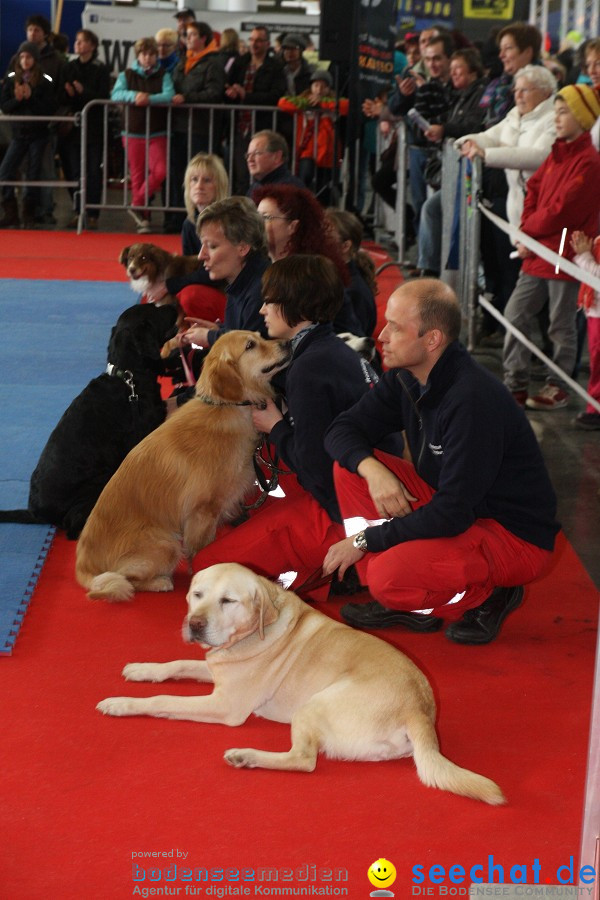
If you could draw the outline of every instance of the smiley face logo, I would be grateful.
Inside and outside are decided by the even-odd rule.
[[[386,888],[392,885],[396,878],[396,870],[394,865],[388,860],[384,858],[380,858],[371,864],[368,870],[368,877],[371,884],[378,888]]]

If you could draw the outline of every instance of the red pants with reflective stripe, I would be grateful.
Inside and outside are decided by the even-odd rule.
[[[312,496],[299,485],[294,474],[280,476],[279,482],[286,494],[285,498],[271,498],[243,524],[219,535],[195,556],[192,567],[195,572],[217,563],[237,562],[266,577],[274,578],[285,572],[294,571],[298,574],[290,589],[296,590],[307,582],[320,581],[323,559],[330,546],[344,538],[343,525],[334,522]],[[326,600],[329,588],[328,584],[300,591],[302,595],[318,601]]]
[[[379,553],[367,553],[356,565],[362,583],[368,585],[370,595],[388,608],[407,610],[433,609],[437,611],[464,590],[464,597],[444,611],[453,613],[480,605],[496,586],[516,586],[532,581],[548,568],[552,553],[515,536],[493,519],[479,519],[463,533],[453,537],[406,541]],[[363,478],[342,468],[336,463],[334,469],[335,486],[343,519],[359,516],[368,519],[380,519]],[[412,464],[399,458],[377,452],[376,456],[401,480],[411,494],[419,499],[412,505],[414,509],[424,505],[434,496],[434,490],[418,476]]]

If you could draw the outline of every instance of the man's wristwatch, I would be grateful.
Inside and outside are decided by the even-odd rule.
[[[365,532],[361,530],[354,538],[353,543],[353,547],[363,552],[363,553],[368,551],[367,540],[366,542]]]

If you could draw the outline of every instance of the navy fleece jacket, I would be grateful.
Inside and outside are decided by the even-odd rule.
[[[373,451],[389,433],[404,429],[416,471],[436,492],[431,501],[408,515],[365,529],[369,551],[378,552],[405,541],[459,535],[480,518],[493,518],[513,534],[539,547],[551,550],[559,527],[555,520],[556,499],[538,444],[525,415],[499,380],[476,362],[459,342],[455,341],[448,346],[432,370],[423,392],[417,380],[405,370],[397,369],[387,372],[376,386],[353,407],[339,416],[328,430],[325,441],[326,449],[342,466],[354,472],[363,459],[373,455]]]
[[[287,417],[275,425],[268,436],[282,460],[294,471],[302,487],[313,495],[334,521],[341,521],[333,484],[332,463],[322,444],[325,431],[338,414],[351,406],[369,389],[376,377],[370,367],[334,333],[332,324],[321,324],[305,335],[300,342],[285,373],[285,397],[288,409]]]

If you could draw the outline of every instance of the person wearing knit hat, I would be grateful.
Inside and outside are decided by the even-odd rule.
[[[17,56],[19,56],[23,53],[27,53],[31,55],[36,62],[39,62],[40,57],[40,53],[38,45],[33,42],[29,41],[22,42],[17,51]]]
[[[278,107],[286,112],[297,116],[296,139],[296,154],[298,162],[298,174],[305,186],[315,194],[324,206],[330,205],[331,180],[336,148],[335,115],[344,116],[348,114],[349,102],[346,98],[337,99],[333,96],[331,75],[326,69],[316,69],[310,77],[310,88],[299,95],[279,98]],[[315,110],[318,114],[315,118]]]
[[[41,66],[38,45],[31,41],[25,41],[19,47],[12,61],[13,66],[4,79],[0,96],[0,108],[2,112],[15,118],[11,124],[12,138],[0,165],[0,182],[16,181],[21,163],[26,159],[26,185],[23,191],[23,223],[26,228],[34,228],[36,210],[40,201],[40,188],[31,186],[27,183],[41,180],[42,162],[50,136],[47,122],[33,121],[20,122],[18,117],[52,116],[56,109],[56,100],[51,76],[45,74]],[[3,215],[0,219],[0,228],[20,227],[20,219],[14,187],[6,185],[1,190]]]
[[[528,181],[520,227],[521,231],[558,255],[572,258],[573,250],[569,240],[576,230],[595,235],[600,211],[600,197],[595,187],[600,181],[600,156],[593,146],[589,132],[600,113],[600,101],[592,88],[581,84],[564,87],[556,96],[554,103],[556,139],[547,158]],[[530,333],[532,321],[547,302],[549,313],[548,333],[553,345],[552,358],[559,371],[571,376],[575,365],[577,349],[576,319],[578,283],[561,268],[560,260],[546,260],[517,240],[516,247],[523,266],[504,313],[506,319],[526,336]],[[509,330],[506,334],[503,351],[504,381],[518,403],[530,409],[548,411],[565,407],[569,401],[566,382],[554,370],[548,373],[546,384],[532,397],[527,396],[531,354],[528,348],[517,340]]]
[[[569,109],[574,118],[583,131],[590,131],[600,115],[600,97],[592,87],[582,84],[573,84],[562,88],[556,95],[556,100],[562,99]]]
[[[325,82],[324,83],[330,91],[333,86],[333,80],[330,72],[324,69],[317,69],[312,73],[310,81],[313,83],[317,81]]]

